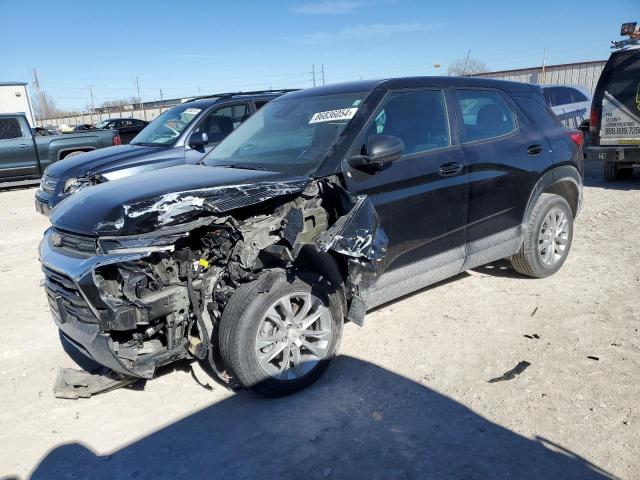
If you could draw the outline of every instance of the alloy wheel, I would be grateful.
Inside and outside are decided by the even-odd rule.
[[[261,369],[270,377],[280,380],[289,381],[301,378],[315,368],[319,362],[326,358],[334,332],[331,312],[319,299],[310,293],[298,292],[282,296],[269,307],[260,322],[255,338],[255,355]]]

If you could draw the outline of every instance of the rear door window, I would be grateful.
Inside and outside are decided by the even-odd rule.
[[[500,92],[492,90],[468,89],[458,89],[456,94],[462,117],[461,134],[463,142],[469,142],[493,138],[508,134],[517,129],[516,115]]]
[[[0,140],[5,140],[9,139],[22,138],[23,134],[19,123],[16,118],[0,118]]]

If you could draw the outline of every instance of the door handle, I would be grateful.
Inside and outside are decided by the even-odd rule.
[[[33,145],[27,144],[19,144],[18,147],[20,149],[30,148]]]
[[[456,162],[449,162],[440,166],[438,172],[439,175],[445,177],[454,176],[458,174],[463,170],[464,166],[463,164]]]
[[[543,146],[538,144],[533,144],[535,145],[530,145],[527,149],[527,153],[530,155],[537,155],[543,152]]]

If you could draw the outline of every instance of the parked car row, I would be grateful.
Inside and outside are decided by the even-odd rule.
[[[65,135],[47,135],[35,134],[29,126],[27,119],[23,114],[0,114],[0,179],[7,181],[40,178],[41,174],[50,165],[63,159],[73,157],[86,152],[106,147],[120,144],[120,138],[117,131],[99,130],[88,133]]]
[[[128,144],[101,150],[51,165],[44,174],[40,189],[36,193],[36,203],[38,211],[46,213],[67,197],[86,187],[148,171],[183,164],[197,164],[205,154],[266,103],[285,92],[280,91],[251,94],[227,94],[188,101],[166,111],[152,122]]]
[[[284,395],[302,389],[319,378],[335,354],[345,320],[362,326],[366,310],[469,269],[508,257],[519,273],[540,279],[560,270],[572,246],[574,219],[581,207],[583,169],[582,132],[567,129],[549,107],[539,86],[477,78],[419,77],[337,84],[297,91],[225,96],[191,101],[169,110],[153,122],[127,146],[113,147],[49,165],[38,199],[39,205],[55,206],[39,250],[50,309],[65,344],[126,378],[152,378],[158,367],[185,358],[202,360],[225,385],[245,387],[268,396]]]

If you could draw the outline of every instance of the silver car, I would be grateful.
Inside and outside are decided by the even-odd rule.
[[[589,119],[589,113],[592,99],[588,90],[584,87],[576,85],[542,85],[543,91],[548,104],[564,125],[570,128],[578,128],[582,122]]]

